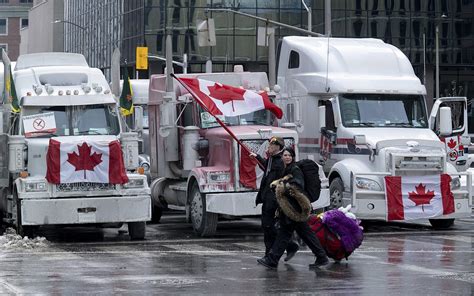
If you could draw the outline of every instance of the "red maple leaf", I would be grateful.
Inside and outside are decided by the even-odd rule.
[[[236,100],[243,101],[244,99],[243,95],[246,91],[247,90],[225,85],[221,85],[216,83],[212,86],[208,86],[208,88],[210,92],[210,96],[216,99],[220,100],[225,104],[229,102],[238,101]]]
[[[434,191],[427,191],[426,193],[426,186],[425,186],[421,183],[417,186],[415,186],[416,192],[409,192],[409,199],[415,203],[415,206],[421,205],[422,206],[422,210],[424,213],[424,209],[423,206],[425,204],[430,204],[431,199],[435,196],[435,195]]]
[[[82,145],[78,145],[79,155],[75,152],[71,153],[68,153],[68,162],[74,166],[76,171],[84,170],[84,179],[86,179],[86,170],[94,171],[94,167],[101,163],[102,159],[101,160],[102,155],[95,152],[91,155],[91,146],[88,146],[85,141]]]
[[[458,143],[451,138],[449,142],[447,144],[450,149],[453,149],[457,144]]]

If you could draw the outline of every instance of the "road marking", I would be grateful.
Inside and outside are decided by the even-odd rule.
[[[471,243],[473,242],[472,237],[462,236],[456,235],[458,236],[450,236],[443,235],[439,236],[435,236],[431,237],[434,238],[448,240],[463,242],[467,243]]]
[[[7,290],[17,295],[20,294],[24,293],[23,292],[22,290],[10,284],[3,280],[0,280],[0,285],[4,286]]]

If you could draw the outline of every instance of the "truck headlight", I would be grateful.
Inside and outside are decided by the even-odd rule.
[[[46,182],[40,181],[36,181],[38,182],[27,182],[25,185],[25,191],[28,192],[42,192],[47,191],[47,186]]]
[[[230,173],[228,172],[209,172],[207,175],[207,182],[210,183],[218,183],[229,182],[230,180]]]
[[[375,181],[370,179],[364,178],[356,177],[356,187],[360,189],[376,191],[382,191],[382,189],[378,182]]]
[[[460,188],[461,186],[460,178],[458,177],[453,177],[451,181],[451,190],[456,190]]]
[[[144,187],[144,179],[129,179],[129,182],[124,184],[123,187],[126,188],[140,188]]]

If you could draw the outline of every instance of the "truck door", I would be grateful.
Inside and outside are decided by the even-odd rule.
[[[467,127],[468,126],[467,115],[467,99],[464,97],[443,97],[435,101],[430,116],[430,128],[439,136],[439,111],[441,107],[450,107],[452,115],[452,134],[447,136],[441,137],[440,135],[440,140],[446,144],[447,160],[455,166],[458,171],[466,171],[468,164],[468,149],[469,139]]]
[[[333,109],[332,100],[322,100],[319,104],[325,106],[325,127],[322,127],[319,141],[320,145],[320,158],[323,164],[323,169],[328,172],[330,169],[336,162],[335,158],[332,154],[335,147],[334,147],[337,143],[337,129],[336,129],[334,113]]]

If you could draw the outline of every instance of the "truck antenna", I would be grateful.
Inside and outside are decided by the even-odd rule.
[[[328,94],[330,90],[330,88],[328,78],[329,61],[329,45],[330,37],[328,34],[327,39],[327,57],[326,74],[326,85],[325,89]]]

